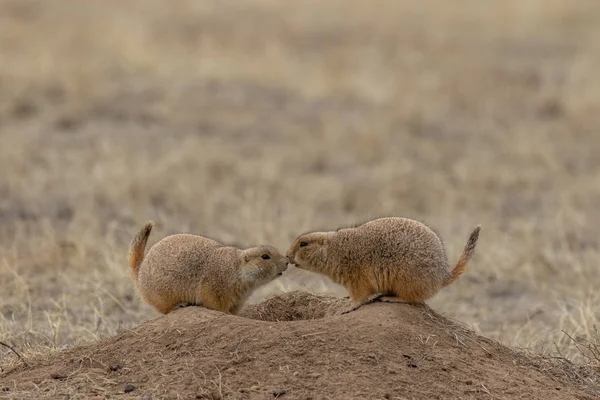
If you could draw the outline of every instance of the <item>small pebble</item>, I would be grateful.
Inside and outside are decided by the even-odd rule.
[[[278,398],[286,394],[288,392],[284,389],[280,389],[272,392],[273,396],[277,398]]]
[[[135,386],[131,384],[126,384],[123,389],[124,393],[128,393],[133,391],[134,389],[135,391]]]
[[[111,364],[109,367],[110,370],[112,371],[116,371],[122,368],[123,367],[119,364],[117,363],[115,364]]]

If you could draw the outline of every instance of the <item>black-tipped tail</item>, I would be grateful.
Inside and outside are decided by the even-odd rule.
[[[464,272],[469,261],[474,254],[475,250],[478,240],[481,227],[479,224],[473,231],[470,235],[468,240],[458,261],[454,268],[451,270],[448,278],[444,286],[446,286],[450,284],[460,277]]]

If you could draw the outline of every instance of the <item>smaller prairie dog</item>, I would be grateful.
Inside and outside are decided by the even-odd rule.
[[[348,290],[353,306],[349,311],[355,310],[362,305],[385,296],[393,296],[403,301],[413,303],[421,302],[433,296],[443,287],[453,282],[465,271],[467,264],[474,253],[480,230],[480,225],[472,232],[465,247],[454,268],[450,271],[443,243],[434,231],[421,222],[410,219],[397,217],[379,218],[351,228],[344,228],[336,231],[307,233],[298,237],[289,248],[287,255],[289,262],[299,268],[325,275]]]
[[[161,313],[165,314],[182,306],[197,305],[230,314],[237,314],[253,291],[257,288],[277,278],[287,269],[287,258],[272,246],[264,245],[249,248],[244,250],[222,244],[214,240],[193,234],[176,234],[165,237],[151,247],[144,257],[146,244],[154,223],[148,221],[131,241],[128,256],[132,279],[141,298]]]

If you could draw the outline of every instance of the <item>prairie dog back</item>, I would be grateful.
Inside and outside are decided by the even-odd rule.
[[[355,268],[361,266],[368,260],[378,261],[374,267],[387,267],[401,264],[405,266],[407,270],[419,264],[419,268],[435,269],[444,264],[447,265],[447,256],[442,242],[435,232],[419,221],[399,218],[383,218],[370,221],[356,227],[338,230],[329,243],[329,252],[333,255],[332,259],[340,260],[347,265],[351,265]]]
[[[224,291],[229,286],[228,282],[235,282],[237,255],[237,249],[225,247],[215,240],[191,234],[176,234],[167,237],[156,243],[147,253],[138,275],[138,287],[154,299],[162,302],[166,301],[165,297],[173,297],[173,291],[187,298],[193,298],[198,289],[197,283],[209,281],[220,285]],[[220,270],[218,274],[211,273],[211,269],[204,266],[220,265]]]

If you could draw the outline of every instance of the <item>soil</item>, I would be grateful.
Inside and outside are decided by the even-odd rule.
[[[383,302],[372,303],[350,313],[340,314],[349,307],[349,299],[318,296],[303,292],[291,292],[275,296],[255,305],[248,305],[239,316],[227,315],[200,307],[185,307],[146,322],[113,338],[59,352],[48,358],[30,362],[0,376],[1,396],[20,398],[19,393],[35,393],[36,398],[236,399],[473,399],[508,398],[531,399],[592,399],[595,398],[535,366],[531,359],[520,353],[479,335],[423,305]]]

